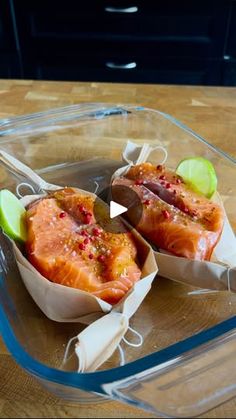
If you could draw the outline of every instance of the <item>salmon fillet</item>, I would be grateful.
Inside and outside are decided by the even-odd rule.
[[[120,185],[132,188],[137,194],[143,204],[143,211],[141,219],[135,227],[143,236],[149,240],[159,248],[172,253],[175,255],[197,260],[210,260],[214,248],[218,242],[223,228],[224,216],[222,208],[208,199],[192,190],[175,172],[166,169],[160,165],[156,167],[150,163],[144,163],[133,167],[132,166],[125,176],[115,179],[112,185]],[[132,213],[129,212],[129,220],[132,224]]]
[[[41,199],[28,208],[26,214],[26,220],[28,235],[25,248],[28,259],[43,276],[56,283],[75,288],[91,293],[111,304],[117,303],[141,277],[141,271],[136,263],[137,251],[133,236],[128,232],[118,234],[105,231],[95,223],[93,211],[93,199],[89,196],[83,196],[74,189],[66,188],[62,191],[57,192],[46,198]],[[88,212],[92,215],[84,219],[84,218]]]

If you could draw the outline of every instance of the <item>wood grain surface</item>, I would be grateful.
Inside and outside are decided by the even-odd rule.
[[[78,103],[91,102],[97,102],[141,105],[168,113],[184,123],[204,138],[224,151],[236,157],[236,88],[149,85],[131,84],[88,83],[56,82],[43,82],[23,80],[0,80],[0,119]],[[125,418],[136,417],[156,417],[149,413],[121,403],[109,401],[105,401],[98,404],[72,404],[58,399],[47,392],[30,376],[19,367],[9,354],[3,342],[0,339],[0,417],[41,417],[60,418],[87,417],[106,418],[121,417]],[[228,418],[236,416],[236,398],[201,416],[208,418]],[[209,296],[210,303],[206,318],[204,319],[205,325],[216,323],[218,321],[214,311],[215,297]],[[166,332],[171,325],[163,317],[163,337],[168,345],[169,336]],[[164,303],[165,291],[165,283],[159,285],[160,300],[163,296],[163,307],[167,310]],[[192,323],[196,319],[199,307],[196,302],[194,312],[190,314]],[[173,308],[176,304],[173,287],[172,304]],[[179,307],[178,315],[183,315],[184,311]],[[188,332],[188,322],[184,332]],[[184,308],[184,297],[181,301]],[[181,339],[181,329],[178,335]],[[178,336],[174,338],[178,340]]]

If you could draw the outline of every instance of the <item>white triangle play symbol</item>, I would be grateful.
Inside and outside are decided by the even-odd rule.
[[[127,211],[128,209],[125,207],[119,204],[114,201],[111,200],[110,203],[110,218],[113,218]]]

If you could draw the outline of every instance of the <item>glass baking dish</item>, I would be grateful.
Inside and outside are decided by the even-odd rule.
[[[60,397],[79,402],[96,402],[108,398],[131,404],[151,412],[171,417],[184,417],[197,416],[236,395],[236,371],[232,364],[236,351],[236,295],[232,293],[202,290],[162,278],[156,277],[151,290],[139,309],[131,319],[130,325],[144,337],[143,346],[134,348],[124,345],[125,364],[121,366],[118,350],[98,371],[91,373],[76,373],[76,359],[72,356],[65,368],[61,366],[66,344],[71,337],[77,335],[85,326],[75,323],[57,323],[46,318],[30,297],[21,280],[12,255],[11,245],[2,232],[0,238],[0,330],[6,346],[17,362],[51,392]],[[46,180],[55,184],[76,186],[93,192],[99,184],[99,192],[108,185],[113,171],[125,164],[120,157],[128,139],[140,145],[144,143],[164,146],[168,153],[168,166],[175,168],[181,159],[190,155],[203,156],[211,160],[215,166],[219,181],[218,189],[224,201],[226,212],[235,232],[236,226],[236,161],[214,147],[170,116],[154,110],[140,107],[91,103],[62,108],[0,121],[0,148],[11,154],[35,170]],[[1,165],[0,170],[0,187],[15,190],[25,179]],[[151,161],[155,162],[158,156],[152,155]]]

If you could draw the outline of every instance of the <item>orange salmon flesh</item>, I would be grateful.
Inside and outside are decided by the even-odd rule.
[[[220,206],[201,195],[194,192],[174,171],[168,170],[163,166],[159,165],[157,167],[148,162],[131,167],[125,176],[119,177],[114,180],[113,185],[120,185],[130,187],[139,197],[143,205],[143,211],[141,219],[135,227],[141,234],[158,248],[169,252],[174,255],[196,260],[210,260],[213,251],[220,238],[223,229],[224,217],[223,211]],[[128,221],[132,224],[132,214]]]
[[[95,223],[93,208],[94,198],[88,195],[83,195],[72,188],[65,188],[32,204],[27,208],[26,221],[28,235],[25,248],[28,259],[39,272],[52,282],[86,291],[98,297],[111,304],[116,304],[132,287],[141,277],[141,271],[137,262],[137,251],[134,239],[130,232],[114,233],[107,232]],[[119,227],[120,221],[115,220],[113,228]]]

